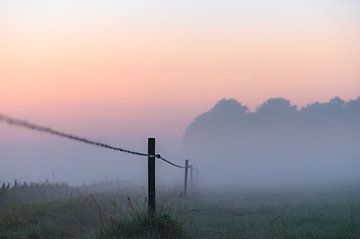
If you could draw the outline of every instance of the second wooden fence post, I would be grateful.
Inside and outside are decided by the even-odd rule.
[[[189,165],[188,167],[189,163],[187,159],[185,162],[185,171],[184,186],[184,196],[187,196],[187,191],[188,175],[188,171]]]
[[[155,138],[148,138],[148,154],[154,156],[149,156],[148,159],[148,212],[150,213],[154,213],[156,209],[155,190],[156,190],[155,185],[155,159],[156,161],[155,154]]]
[[[193,174],[193,165],[191,165],[190,168],[190,190],[192,194],[194,189]]]

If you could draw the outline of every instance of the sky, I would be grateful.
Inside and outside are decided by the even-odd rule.
[[[163,133],[170,136],[180,136],[188,123],[198,114],[207,109],[221,98],[235,98],[254,108],[267,98],[281,96],[303,105],[316,100],[325,101],[334,96],[339,96],[348,99],[358,97],[360,89],[359,71],[360,53],[360,5],[358,1],[292,0],[220,1],[88,1],[2,0],[0,4],[0,81],[0,105],[3,111],[23,117],[52,123],[61,120],[81,121],[83,117],[90,117],[103,122],[103,118],[111,118],[129,127],[135,122],[139,131],[149,133]],[[105,120],[111,125],[116,123]]]
[[[161,1],[70,0],[56,1],[42,0],[0,0],[0,112],[90,137],[123,143],[146,139],[149,135],[168,140],[180,140],[187,126],[196,116],[212,107],[221,98],[235,98],[254,109],[269,97],[284,97],[299,105],[317,101],[325,102],[337,95],[346,100],[360,96],[360,2],[355,0],[260,0],[244,1],[226,0],[222,1],[206,0],[193,1],[187,0]],[[2,126],[2,141],[10,140],[20,141],[45,139],[29,133]]]

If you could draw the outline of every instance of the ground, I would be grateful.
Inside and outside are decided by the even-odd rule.
[[[114,238],[242,238],[267,239],[271,238],[306,239],[360,239],[360,185],[344,184],[328,187],[293,189],[260,190],[226,189],[207,189],[199,190],[185,198],[180,195],[181,188],[159,189],[156,221],[154,225],[146,212],[146,189],[139,187],[124,187],[120,184],[104,182],[94,185],[79,187],[71,187],[65,184],[54,184],[46,183],[8,185],[4,184],[0,193],[0,239],[21,238],[80,238],[85,239]]]

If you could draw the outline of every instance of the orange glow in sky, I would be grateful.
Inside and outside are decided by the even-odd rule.
[[[220,98],[236,98],[253,109],[269,97],[284,97],[301,106],[313,101],[326,101],[335,96],[339,96],[346,100],[360,96],[360,18],[358,14],[360,7],[356,1],[277,1],[272,5],[262,6],[267,1],[259,0],[250,5],[244,1],[227,1],[218,5],[201,1],[197,4],[186,1],[186,6],[177,1],[173,4],[156,1],[152,5],[146,2],[142,4],[130,3],[122,5],[116,1],[78,1],[74,4],[70,0],[54,6],[46,1],[13,1],[17,3],[0,3],[0,111],[24,118],[36,120],[64,128],[81,127],[106,134],[114,129],[124,130],[129,134],[134,134],[127,128],[135,126],[135,133],[141,135],[154,134],[181,137],[185,128],[195,116],[207,110]],[[107,126],[104,132],[95,129],[97,122],[104,122]]]

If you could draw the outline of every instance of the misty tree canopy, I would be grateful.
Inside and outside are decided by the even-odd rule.
[[[198,116],[188,127],[184,136],[184,144],[188,153],[198,160],[212,162],[214,166],[220,162],[229,164],[237,162],[236,166],[253,173],[266,170],[276,172],[286,169],[289,173],[301,170],[301,176],[310,175],[311,170],[314,175],[329,170],[328,175],[336,175],[336,170],[350,173],[349,168],[354,169],[354,161],[360,167],[360,98],[346,102],[337,97],[326,103],[316,102],[300,108],[292,104],[289,100],[281,98],[269,99],[261,105],[253,112],[248,110],[248,107],[233,99],[222,99],[209,111]]]
[[[204,137],[208,140],[212,137],[220,137],[224,140],[240,140],[248,134],[246,133],[255,134],[261,133],[259,130],[271,130],[274,137],[285,131],[308,130],[315,131],[320,130],[325,134],[335,130],[337,133],[339,129],[348,130],[358,133],[360,120],[360,98],[346,102],[338,97],[336,97],[325,103],[316,102],[299,109],[288,100],[283,98],[277,98],[269,99],[257,108],[255,112],[250,112],[247,106],[233,99],[222,99],[209,111],[202,114],[195,119],[187,128],[184,138],[185,144],[195,144],[200,143]],[[231,134],[236,136],[230,139]],[[233,132],[228,135],[229,132]]]

